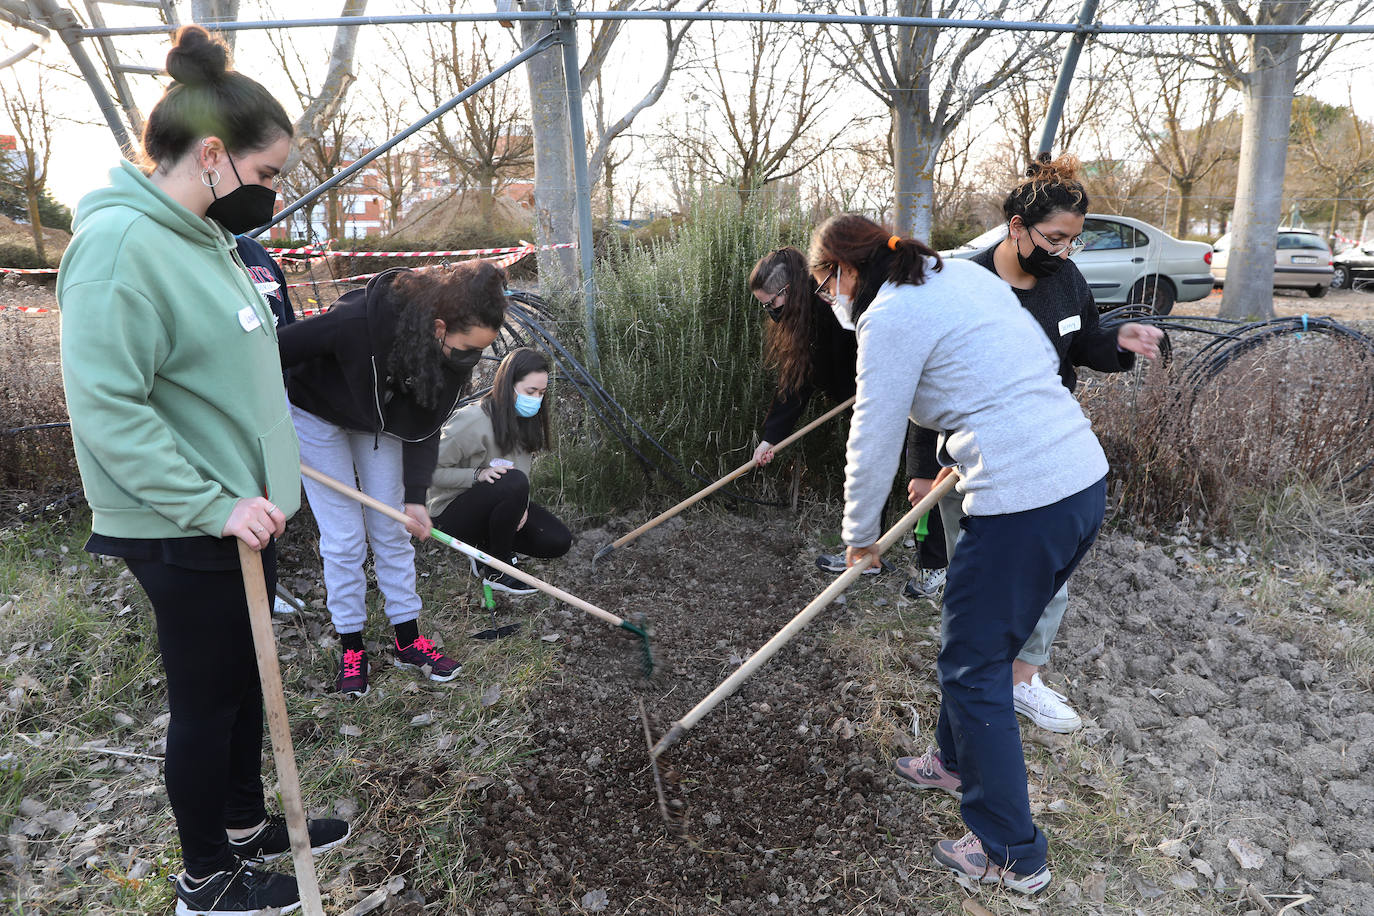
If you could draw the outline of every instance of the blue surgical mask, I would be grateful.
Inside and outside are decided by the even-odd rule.
[[[536,415],[541,408],[543,397],[528,395],[517,392],[515,399],[514,408],[519,417],[530,418]]]

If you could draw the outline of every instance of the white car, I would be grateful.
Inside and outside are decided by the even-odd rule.
[[[1085,247],[1071,258],[1084,276],[1099,307],[1133,303],[1149,303],[1155,314],[1168,314],[1176,302],[1194,301],[1206,297],[1214,286],[1211,271],[1212,247],[1205,243],[1178,240],[1148,223],[1128,217],[1106,214],[1087,214],[1081,236]],[[1001,241],[1006,236],[1006,225],[1002,224],[978,236],[956,249],[941,252],[942,256],[966,258]]]
[[[1335,269],[1332,254],[1325,241],[1315,232],[1302,228],[1280,226],[1277,231],[1273,288],[1304,290],[1310,298],[1322,298],[1334,284]],[[1214,242],[1215,256],[1212,271],[1217,286],[1224,286],[1232,238],[1228,232]]]

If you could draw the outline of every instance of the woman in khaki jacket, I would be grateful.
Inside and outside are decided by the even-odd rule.
[[[514,563],[516,553],[546,559],[563,556],[571,548],[572,536],[567,527],[548,510],[530,500],[530,471],[534,453],[549,446],[549,421],[545,399],[549,378],[549,365],[544,356],[526,347],[509,352],[497,369],[490,392],[480,400],[461,409],[446,422],[441,435],[438,462],[427,498],[427,508],[437,528],[502,560]],[[493,588],[513,594],[529,594],[535,589],[473,560],[473,572]]]

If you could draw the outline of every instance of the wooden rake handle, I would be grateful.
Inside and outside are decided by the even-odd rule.
[[[307,916],[324,916],[302,799],[289,722],[286,709],[271,615],[271,607],[260,553],[236,538],[263,697],[267,714],[273,752],[303,913]]]
[[[611,548],[619,548],[629,543],[648,531],[720,489],[757,466],[757,461],[751,460],[664,512],[612,542]],[[855,396],[850,398],[818,417],[777,444],[772,449],[775,453],[794,443],[808,433],[849,408],[855,403]]]
[[[625,622],[622,618],[567,592],[486,553],[435,528],[431,534],[435,540],[504,573],[588,614],[615,626],[623,627]],[[405,525],[413,521],[409,516],[363,492],[302,463],[301,470],[303,475]]]
[[[882,562],[871,556],[863,563],[849,567],[764,645],[757,650],[724,681],[673,725],[651,750],[655,758],[673,745],[702,718],[737,690],[742,683],[750,677],[859,577],[874,562]],[[951,473],[942,480],[878,540],[876,547],[879,556],[891,547],[958,482],[958,474]]]

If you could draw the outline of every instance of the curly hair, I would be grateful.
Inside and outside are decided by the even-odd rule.
[[[504,321],[507,304],[504,271],[485,261],[469,261],[456,264],[397,270],[386,293],[396,313],[395,337],[386,367],[393,378],[401,379],[418,404],[427,408],[435,407],[444,385],[442,341],[435,338],[434,320],[442,320],[448,332],[466,331],[476,326],[499,331]]]
[[[766,365],[778,371],[778,391],[786,397],[800,389],[809,377],[811,366],[811,339],[816,323],[816,310],[828,308],[814,293],[814,286],[807,270],[804,254],[794,247],[788,246],[772,250],[756,263],[748,279],[749,292],[761,291],[771,297],[784,292],[782,312],[778,320],[766,322],[764,354]]]
[[[1082,163],[1073,155],[1064,155],[1052,160],[1049,153],[1043,153],[1027,168],[1026,175],[1012,190],[1004,201],[1003,210],[1006,220],[1019,216],[1026,227],[1038,224],[1060,210],[1086,215],[1089,208],[1089,198],[1078,176]]]

